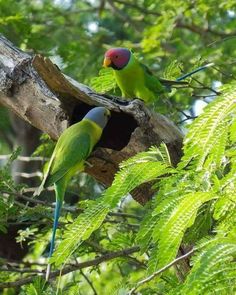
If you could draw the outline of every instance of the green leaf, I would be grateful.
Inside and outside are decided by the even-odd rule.
[[[67,260],[80,244],[90,236],[92,232],[99,228],[103,222],[108,212],[116,206],[118,202],[135,188],[144,183],[155,179],[158,177],[171,171],[167,165],[157,161],[158,149],[155,154],[153,148],[150,151],[144,152],[137,155],[121,164],[121,170],[117,173],[111,186],[103,193],[102,200],[99,200],[92,205],[74,221],[71,225],[67,226],[63,239],[59,246],[54,253],[53,257],[51,258],[51,262],[55,262],[57,266],[65,262]]]
[[[63,240],[59,245],[50,261],[55,262],[56,266],[58,266],[67,262],[67,260],[81,243],[89,237],[91,233],[100,227],[108,212],[109,212],[109,208],[102,201],[93,205],[87,210],[83,213],[71,224],[67,226],[63,239]]]
[[[194,223],[196,216],[198,210],[202,204],[210,200],[215,197],[213,193],[207,192],[195,192],[185,195],[184,197],[177,206],[173,208],[173,210],[169,212],[168,217],[164,216],[164,217],[161,216],[159,221],[156,225],[156,227],[153,233],[157,239],[158,245],[158,251],[156,251],[155,255],[150,259],[149,264],[150,268],[149,269],[151,272],[155,270],[164,266],[170,262],[176,257],[181,241],[186,230],[188,228]],[[153,260],[158,260],[158,263],[153,263]],[[164,218],[164,223],[162,222],[162,218]],[[157,233],[154,233],[156,229]],[[154,264],[155,266],[153,269]]]
[[[222,288],[226,290],[230,291],[236,290],[235,286],[236,278],[236,264],[233,260],[233,257],[236,257],[236,244],[235,240],[231,240],[227,238],[222,238],[214,241],[207,247],[201,252],[197,254],[198,258],[195,262],[180,294],[209,294],[217,285]],[[225,293],[216,292],[216,294],[223,294]],[[234,294],[230,292],[229,294]]]
[[[113,90],[114,92],[117,87],[116,81],[114,76],[113,71],[111,68],[104,68],[99,71],[99,76],[97,77],[92,78],[91,82],[91,86],[96,92],[101,93],[105,93]]]
[[[203,114],[198,117],[191,126],[189,132],[184,141],[184,152],[183,163],[189,163],[192,159],[197,170],[201,170],[205,165],[205,168],[209,167],[213,164],[218,166],[221,162],[223,157],[225,148],[227,141],[227,136],[232,122],[232,118],[234,118],[236,109],[235,99],[236,91],[236,83],[231,83],[233,84],[225,86],[222,90],[223,94],[216,99],[205,108]]]

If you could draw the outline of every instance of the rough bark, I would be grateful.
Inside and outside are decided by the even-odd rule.
[[[57,66],[55,65],[47,58],[37,55],[32,56],[19,50],[3,37],[0,37],[0,102],[14,112],[20,117],[35,127],[49,134],[53,139],[57,139],[63,130],[71,124],[80,120],[88,110],[94,106],[100,105],[108,108],[112,112],[112,116],[97,147],[90,157],[89,162],[93,165],[87,167],[86,171],[93,176],[99,181],[106,185],[110,185],[121,161],[130,157],[138,152],[145,150],[153,145],[159,145],[162,141],[167,144],[174,165],[178,162],[181,155],[182,135],[178,128],[168,119],[162,115],[153,112],[143,104],[140,100],[124,101],[116,97],[112,97],[96,93],[88,87],[61,73]],[[133,196],[139,203],[144,204],[150,199],[151,195],[150,186],[146,185],[133,192]]]

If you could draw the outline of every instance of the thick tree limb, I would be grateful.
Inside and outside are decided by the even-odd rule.
[[[62,74],[58,68],[48,59],[38,55],[32,56],[16,48],[6,39],[0,36],[0,103],[4,105],[23,119],[44,132],[48,133],[53,139],[57,139],[63,130],[71,124],[80,120],[88,110],[94,106],[100,105],[105,106],[110,109],[112,113],[112,117],[108,125],[105,130],[102,138],[89,160],[93,167],[87,167],[86,171],[98,180],[108,186],[110,185],[117,170],[120,162],[141,151],[145,150],[153,145],[159,145],[162,141],[167,144],[174,165],[178,162],[181,155],[182,135],[178,128],[164,116],[151,112],[140,100],[126,101],[122,101],[114,97],[112,99],[104,95],[97,94],[88,87]],[[133,196],[139,203],[144,204],[150,199],[151,195],[150,186],[146,185],[133,192]]]

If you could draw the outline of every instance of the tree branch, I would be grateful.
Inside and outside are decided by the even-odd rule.
[[[111,184],[120,162],[128,158],[141,151],[147,150],[150,146],[154,145],[159,146],[163,141],[167,144],[173,164],[177,164],[182,154],[181,148],[183,136],[179,129],[168,119],[162,115],[153,112],[144,105],[140,100],[126,101],[105,95],[101,95],[95,92],[88,87],[79,83],[67,76],[63,75],[58,68],[47,58],[37,55],[31,56],[17,48],[4,37],[0,36],[0,103],[4,105],[23,119],[44,132],[48,133],[53,139],[57,139],[65,128],[74,123],[80,121],[85,114],[94,106],[104,106],[111,110],[112,116],[97,147],[88,160],[92,166],[85,168],[85,171],[107,186]],[[135,190],[132,194],[133,198],[141,204],[145,204],[152,197],[151,185],[146,184]]]
[[[236,37],[236,31],[235,31],[228,33],[217,31],[210,28],[209,27],[205,28],[200,27],[192,23],[191,24],[185,23],[181,20],[178,20],[176,23],[176,28],[181,28],[186,29],[190,31],[199,35],[208,34],[210,34],[221,37],[221,38],[230,37]]]
[[[93,285],[89,278],[88,279],[87,274],[86,276],[82,270],[80,272],[81,274],[87,282],[89,286],[90,286],[93,291],[94,295],[98,295],[98,292],[97,294],[96,290]]]
[[[123,4],[124,6],[128,6],[137,10],[143,13],[144,14],[148,15],[161,16],[161,13],[158,12],[150,9],[145,9],[147,8],[139,6],[134,2],[130,2],[122,0],[117,0],[113,1],[116,2],[120,4]]]
[[[192,250],[181,256],[177,258],[162,268],[158,270],[151,275],[140,281],[136,284],[136,286],[131,289],[128,294],[129,295],[135,294],[134,292],[141,286],[146,283],[150,281],[157,276],[168,269],[172,266],[176,264],[182,260],[188,257],[193,254],[196,249],[192,249]]]
[[[89,260],[75,265],[71,265],[64,267],[64,269],[51,272],[50,275],[49,280],[50,280],[60,275],[64,275],[74,271],[80,270],[88,267],[100,265],[103,262],[111,260],[120,257],[125,257],[129,255],[139,251],[141,249],[140,248],[136,246],[118,251],[108,253],[97,258],[93,260]],[[23,285],[31,283],[36,277],[37,276],[31,276],[17,281],[0,283],[0,289],[8,288],[19,287]],[[41,276],[45,275],[45,270],[41,275]]]
[[[55,204],[53,204],[49,202],[37,199],[31,198],[23,194],[17,192],[5,191],[0,191],[0,193],[2,193],[8,195],[12,195],[19,199],[21,199],[34,204],[37,205],[43,205],[51,208],[55,208]],[[136,215],[134,214],[119,212],[109,212],[108,215],[109,216],[119,217],[124,219],[125,218],[130,218],[134,219],[141,220],[141,216]],[[62,206],[62,210],[64,210],[73,213],[80,213],[84,210],[82,209],[77,207],[75,208],[66,206]],[[51,191],[51,187],[47,189]]]
[[[44,157],[34,157],[22,156],[18,156],[16,160],[21,161],[27,162],[36,161],[40,161],[44,162],[49,160],[48,158]],[[0,160],[8,160],[11,156],[11,154],[7,154],[9,155],[0,155]]]

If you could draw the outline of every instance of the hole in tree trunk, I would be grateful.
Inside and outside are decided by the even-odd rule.
[[[131,135],[135,129],[139,126],[136,121],[132,116],[122,112],[111,112],[111,117],[107,125],[104,130],[101,138],[97,145],[97,146],[102,147],[109,148],[115,150],[122,150],[129,142]],[[82,103],[75,106],[72,114],[71,121],[71,125],[81,121],[90,109],[95,107]]]

